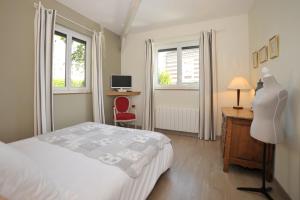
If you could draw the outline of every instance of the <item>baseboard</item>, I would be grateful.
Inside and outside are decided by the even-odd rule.
[[[197,138],[198,134],[197,136],[197,133],[184,132],[180,131],[172,130],[161,129],[155,128],[155,131],[160,132],[167,134],[172,134],[176,135],[187,136]]]
[[[185,136],[191,137],[198,138],[198,134],[196,133],[187,132],[172,130],[163,129],[155,128],[155,130],[154,131],[163,133],[167,134],[171,134]],[[131,128],[142,129],[142,126],[140,125],[136,125],[136,128],[135,126],[131,124],[126,124],[128,125],[123,127],[126,127]],[[216,141],[219,141],[221,137],[222,136],[217,135],[216,137]],[[113,125],[115,124],[110,124]]]
[[[196,133],[184,132],[180,131],[172,130],[161,129],[155,128],[155,131],[160,132],[167,134],[185,136],[196,138],[198,138],[198,134]],[[216,141],[220,141],[221,140],[221,136],[217,135],[216,137]]]
[[[280,191],[278,192],[284,195],[284,199],[287,200],[292,200],[288,193],[287,193],[275,177],[274,176],[273,181],[276,186],[276,189],[277,187]]]

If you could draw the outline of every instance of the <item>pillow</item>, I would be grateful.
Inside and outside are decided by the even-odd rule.
[[[62,193],[60,189],[49,180],[47,178],[42,172],[34,163],[30,158],[8,145],[3,143],[0,140],[0,196],[5,199],[14,200],[52,200],[73,199],[66,193]]]

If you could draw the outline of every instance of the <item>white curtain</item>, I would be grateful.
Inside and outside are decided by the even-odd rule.
[[[217,114],[218,110],[217,99],[217,77],[216,54],[216,35],[214,30],[209,32],[201,32],[200,36],[199,47],[200,51],[199,66],[199,131],[198,138],[206,140],[216,140],[217,124]]]
[[[101,123],[105,123],[104,105],[103,96],[103,81],[102,74],[103,76],[102,69],[103,45],[103,34],[102,32],[98,33],[94,32],[93,34],[92,43],[92,89],[93,109],[93,117],[95,122]]]
[[[40,1],[36,10],[34,22],[34,30],[35,60],[34,89],[34,136],[39,135],[44,133],[49,132],[54,130],[53,119],[53,105],[52,82],[52,60],[53,38],[55,23],[56,15],[56,11],[44,8],[41,4]]]
[[[154,101],[153,103],[154,96],[153,77],[153,68],[154,70],[153,63],[153,43],[151,39],[148,39],[145,43],[146,53],[145,62],[146,60],[145,67],[145,87],[144,112],[142,128],[145,130],[154,130]]]

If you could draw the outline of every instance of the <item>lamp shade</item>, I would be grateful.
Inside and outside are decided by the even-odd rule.
[[[230,83],[228,87],[228,89],[232,89],[237,90],[237,89],[242,90],[248,90],[252,89],[252,88],[248,82],[245,78],[238,76],[240,77],[235,77]]]

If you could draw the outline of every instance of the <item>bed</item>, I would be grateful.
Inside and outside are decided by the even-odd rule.
[[[79,125],[60,130],[57,134],[50,133],[40,138],[35,137],[8,144],[7,146],[21,153],[32,161],[37,169],[48,179],[51,184],[39,184],[37,190],[42,190],[44,185],[52,185],[61,192],[60,199],[64,199],[107,200],[141,200],[146,199],[155,185],[160,175],[170,168],[173,158],[173,150],[170,140],[165,136],[159,133],[147,131],[128,129],[106,125],[93,123],[84,123]],[[98,159],[94,159],[99,157],[78,149],[74,148],[74,141],[78,141],[77,137],[73,138],[74,134],[69,135],[68,138],[74,139],[71,146],[69,140],[63,144],[62,140],[57,140],[57,136],[52,136],[61,134],[65,136],[65,132],[71,130],[84,127],[95,126],[102,128],[105,136],[108,130],[117,134],[128,131],[136,138],[146,135],[156,138],[163,138],[165,141],[160,143],[160,148],[156,148],[156,152],[150,151],[151,148],[146,147],[145,152],[152,152],[150,158],[144,160],[142,165],[130,164],[124,161],[127,170],[131,165],[139,166],[135,168],[138,173],[130,173],[119,166],[105,163]],[[15,166],[23,159],[15,159]],[[50,191],[49,199],[55,198]],[[94,131],[92,134],[94,138],[98,136]],[[72,148],[65,148],[66,144]],[[2,188],[5,181],[2,180]],[[38,194],[41,191],[33,191]],[[23,162],[25,167],[27,161]],[[140,146],[135,146],[135,148],[140,148]],[[0,156],[0,160],[5,158]],[[81,144],[76,146],[85,146]],[[1,177],[0,179],[0,188],[1,186]]]

